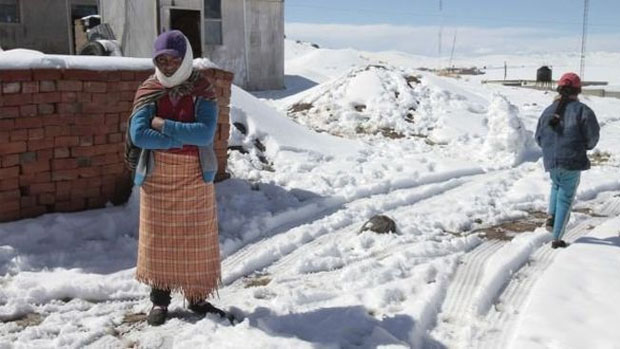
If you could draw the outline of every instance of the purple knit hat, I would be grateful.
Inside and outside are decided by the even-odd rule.
[[[176,30],[172,30],[163,33],[159,35],[156,39],[154,43],[154,48],[153,59],[155,59],[159,56],[163,54],[167,54],[175,57],[182,58],[184,57],[186,52],[187,46],[186,39],[184,35],[181,31]]]

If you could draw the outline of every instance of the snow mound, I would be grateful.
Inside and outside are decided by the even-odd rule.
[[[417,83],[419,79],[410,72],[386,65],[368,65],[354,68],[332,81],[321,85],[305,94],[302,98],[292,103],[288,109],[288,113],[293,119],[318,131],[327,132],[335,135],[355,138],[362,134],[374,134],[381,133],[392,138],[402,138],[411,129],[410,125],[413,121],[414,113],[417,108],[421,89]]]
[[[526,155],[533,147],[533,138],[532,133],[525,128],[520,118],[518,108],[514,105],[503,95],[495,94],[489,107],[487,115],[488,119],[488,132],[482,147],[480,157],[488,163],[488,167],[493,168],[502,168],[515,166],[524,161]]]

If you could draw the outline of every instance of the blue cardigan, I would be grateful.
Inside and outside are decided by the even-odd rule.
[[[200,163],[205,182],[212,182],[217,171],[217,159],[213,150],[213,143],[217,126],[217,106],[216,101],[197,97],[194,102],[195,114],[195,123],[180,122],[166,119],[161,133],[151,128],[151,121],[156,112],[156,103],[150,103],[135,111],[131,118],[129,132],[132,142],[138,147],[142,149],[136,169],[134,179],[136,185],[140,186],[154,167],[154,160],[150,150],[166,150],[176,148],[181,148],[185,145],[194,145],[198,147]]]
[[[568,103],[561,121],[556,130],[549,125],[549,121],[553,116],[558,105],[559,101],[555,102],[544,110],[538,122],[535,137],[537,144],[543,149],[543,157],[545,170],[548,171],[555,168],[561,168],[567,170],[586,170],[590,168],[590,163],[586,151],[594,148],[599,140],[599,132],[600,128],[594,113],[589,107],[582,103],[576,100]]]

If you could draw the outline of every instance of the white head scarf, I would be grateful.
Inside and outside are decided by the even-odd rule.
[[[192,72],[193,58],[193,54],[191,44],[185,36],[186,44],[186,48],[184,57],[182,62],[180,66],[177,70],[172,76],[168,77],[163,74],[156,66],[155,73],[158,80],[164,87],[169,88],[179,85],[187,80],[190,76]]]

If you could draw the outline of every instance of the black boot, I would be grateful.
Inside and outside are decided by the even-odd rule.
[[[162,306],[154,305],[150,311],[147,317],[147,323],[152,326],[159,326],[163,324],[166,320],[167,314],[168,312],[167,307]]]
[[[202,300],[203,301],[194,302],[190,302],[189,306],[188,308],[192,311],[200,315],[206,315],[207,313],[211,313],[219,315],[221,317],[225,318],[227,315],[224,311],[218,308],[217,308],[210,303],[206,301]]]
[[[568,247],[568,244],[563,240],[553,240],[551,244],[551,248],[555,249],[558,248],[564,248]]]
[[[150,295],[150,299],[153,304],[153,306],[149,313],[147,317],[147,323],[152,326],[158,326],[163,324],[166,320],[167,315],[168,311],[168,306],[171,300],[170,291],[153,288],[152,287]]]

